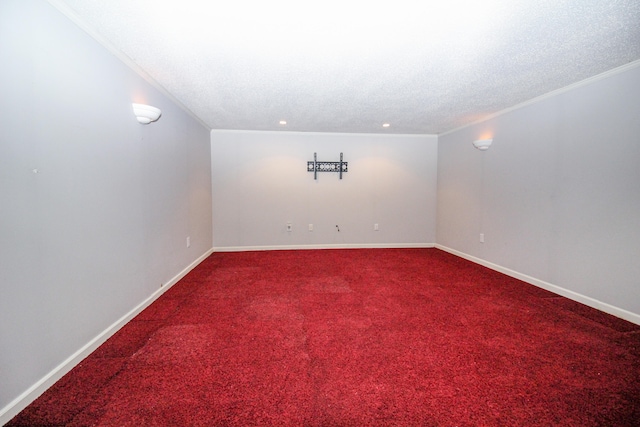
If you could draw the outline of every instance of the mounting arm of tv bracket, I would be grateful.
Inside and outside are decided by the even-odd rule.
[[[340,161],[336,162],[324,161],[317,161],[317,153],[314,153],[314,161],[307,161],[307,172],[314,172],[314,180],[317,180],[317,172],[339,172],[339,179],[342,179],[343,172],[348,172],[348,162],[343,161],[343,153],[340,153]]]

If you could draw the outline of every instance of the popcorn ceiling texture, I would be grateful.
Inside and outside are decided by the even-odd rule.
[[[212,129],[281,130],[327,132],[437,134],[451,130],[536,97],[640,59],[640,2],[636,0],[509,0],[420,2],[403,0],[385,2],[330,0],[314,4],[282,0],[266,2],[247,1],[205,2],[194,0],[169,1],[145,0],[49,0],[54,5],[111,47],[127,56],[148,75]],[[285,128],[277,124],[280,119],[288,120]]]

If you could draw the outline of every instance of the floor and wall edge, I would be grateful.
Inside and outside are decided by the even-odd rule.
[[[88,356],[126,324],[151,304],[215,251],[211,248],[199,257],[141,303],[119,319],[77,351],[11,402],[4,408],[0,409],[0,426],[8,422],[42,394],[56,382]]]
[[[213,252],[232,252],[255,251],[284,250],[340,249],[389,248],[436,248],[517,279],[586,305],[636,324],[640,325],[640,315],[600,301],[584,295],[507,268],[456,250],[436,243],[404,244],[374,244],[308,245],[273,246],[246,246],[224,247],[214,247]]]
[[[418,248],[431,248],[435,247],[435,243],[407,243],[385,244],[337,244],[315,245],[290,245],[268,246],[244,246],[222,247],[214,247],[214,252],[233,252],[256,251],[283,250],[304,250],[327,249],[395,249]]]
[[[584,295],[541,280],[496,264],[490,262],[436,243],[434,247],[478,264],[533,285],[578,302],[636,324],[640,325],[640,315],[600,301]]]
[[[152,303],[210,255],[215,252],[227,252],[281,250],[330,249],[385,248],[436,248],[549,291],[631,322],[640,325],[640,315],[620,308],[510,269],[473,256],[439,244],[429,243],[421,244],[371,244],[335,245],[260,246],[232,247],[215,247],[208,250],[145,300],[98,335],[6,406],[0,410],[0,425],[4,425],[43,393],[56,382],[132,319]]]

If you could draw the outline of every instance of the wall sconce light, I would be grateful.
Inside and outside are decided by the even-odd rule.
[[[492,139],[484,139],[482,140],[477,140],[473,142],[474,147],[482,151],[486,150],[490,147],[492,143]]]
[[[132,105],[134,113],[139,123],[144,124],[148,124],[157,120],[158,120],[161,114],[161,110],[155,107],[147,105],[141,104],[137,104],[133,103]]]

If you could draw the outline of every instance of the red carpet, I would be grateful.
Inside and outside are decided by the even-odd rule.
[[[640,327],[434,249],[356,250],[282,251],[213,254],[9,423],[14,426],[245,426],[250,425],[341,426],[640,426]]]

